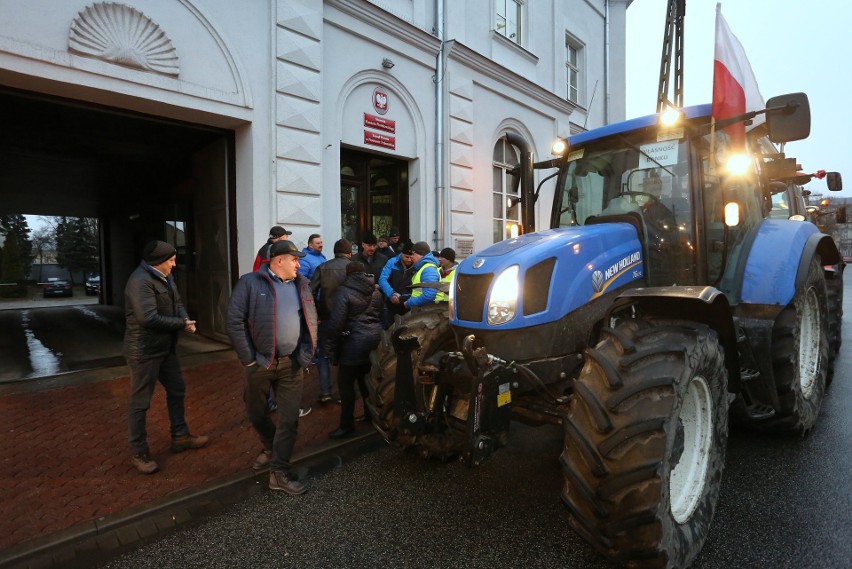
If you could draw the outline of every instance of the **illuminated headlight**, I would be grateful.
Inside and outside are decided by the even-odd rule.
[[[517,306],[519,291],[519,267],[515,265],[504,270],[496,279],[492,288],[488,303],[487,320],[488,324],[493,325],[497,325],[505,323],[511,320],[515,315]]]

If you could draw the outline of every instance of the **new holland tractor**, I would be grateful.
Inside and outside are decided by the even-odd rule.
[[[632,566],[681,567],[690,565],[707,536],[720,490],[730,418],[769,433],[804,435],[815,426],[825,391],[828,369],[840,346],[842,263],[833,240],[806,220],[770,218],[773,194],[798,181],[796,164],[775,145],[808,136],[811,113],[804,93],[771,98],[766,108],[726,122],[746,122],[748,158],[741,173],[728,168],[729,136],[711,125],[710,105],[682,108],[677,124],[665,126],[659,113],[570,136],[556,158],[535,164],[523,138],[506,135],[522,152],[518,172],[525,233],[477,252],[461,263],[449,288],[450,300],[398,317],[373,355],[368,404],[376,427],[390,444],[441,460],[459,458],[475,466],[508,441],[511,421],[564,426],[562,498],[569,511],[571,527],[606,557]],[[556,187],[549,229],[533,232],[534,169],[556,169]],[[840,175],[832,174],[829,189],[840,189]]]

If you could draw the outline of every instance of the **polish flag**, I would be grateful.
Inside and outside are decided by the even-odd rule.
[[[721,12],[721,3],[717,3],[712,112],[713,119],[719,121],[751,111],[760,110],[766,106],[760,92],[754,74],[741,44],[731,31]],[[738,122],[723,129],[730,137],[732,147],[745,150],[745,126],[743,122]],[[764,118],[760,114],[755,123],[761,123]]]

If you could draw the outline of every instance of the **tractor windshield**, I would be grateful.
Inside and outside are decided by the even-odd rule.
[[[569,154],[562,185],[554,203],[557,208],[553,220],[554,226],[565,227],[618,220],[619,216],[638,217],[644,230],[642,237],[648,260],[648,276],[650,284],[659,285],[688,284],[694,279],[693,230],[693,209],[690,202],[688,144],[681,140],[646,140],[639,134],[602,139],[574,150]]]

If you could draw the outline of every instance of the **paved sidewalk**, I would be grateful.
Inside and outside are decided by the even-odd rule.
[[[77,526],[128,511],[144,511],[146,504],[162,503],[163,499],[237,475],[250,475],[253,461],[261,447],[244,414],[241,368],[231,352],[207,357],[208,363],[184,365],[187,422],[192,432],[212,437],[208,447],[173,455],[169,450],[169,434],[164,392],[158,385],[148,415],[149,444],[153,458],[160,464],[160,472],[148,476],[138,473],[129,462],[126,413],[130,379],[126,367],[100,371],[97,375],[114,374],[110,379],[97,378],[69,386],[13,393],[6,387],[0,391],[0,556],[0,565],[10,551],[19,554],[29,546],[39,547],[51,536]],[[338,425],[339,404],[317,404],[318,382],[315,371],[306,376],[302,403],[313,407],[312,413],[301,419],[294,459],[334,446],[327,436]],[[358,423],[358,435],[373,431],[368,424]],[[13,392],[27,388],[22,383],[12,388]]]

